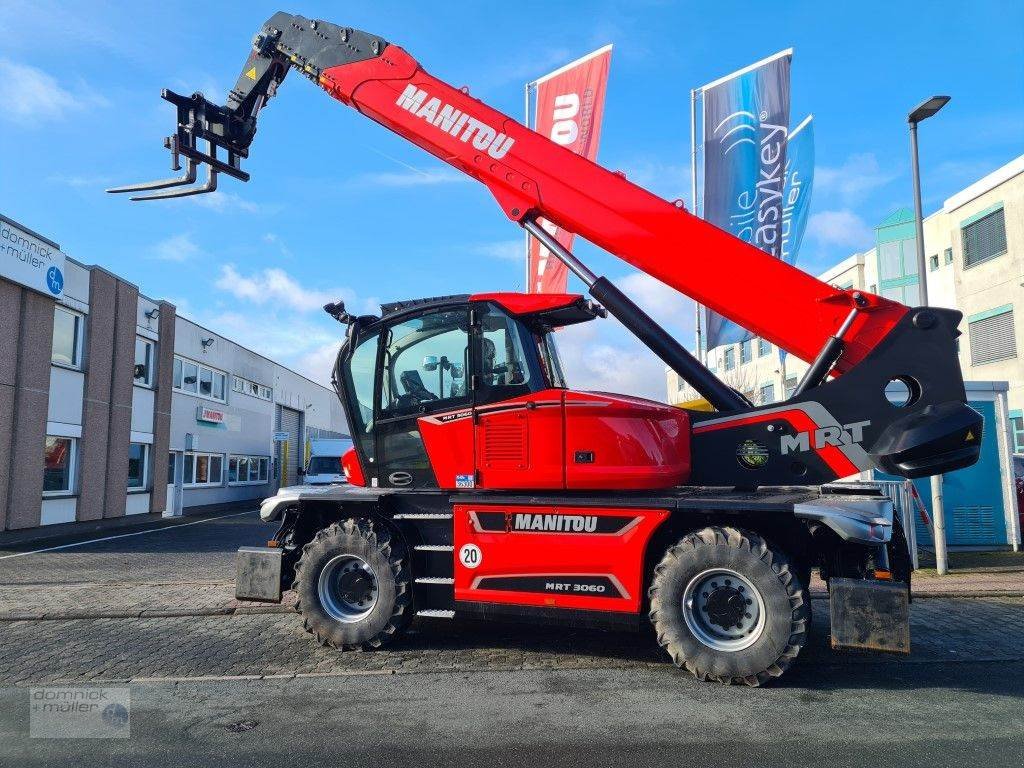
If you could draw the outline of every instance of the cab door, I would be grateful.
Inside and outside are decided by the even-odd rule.
[[[425,449],[418,422],[421,417],[467,407],[473,402],[467,381],[470,358],[470,323],[468,306],[434,310],[411,318],[397,320],[386,326],[380,347],[379,375],[377,383],[376,434],[376,468],[374,473],[379,487],[438,487]]]
[[[563,392],[550,386],[539,363],[536,341],[533,334],[520,322],[496,306],[488,304],[477,310],[476,327],[475,409],[477,487],[491,489],[561,489],[565,486]]]

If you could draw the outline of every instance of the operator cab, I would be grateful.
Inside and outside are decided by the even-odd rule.
[[[582,425],[587,409],[602,417],[608,429],[620,430],[633,419],[636,430],[615,436],[616,447],[600,451],[589,445],[578,451],[577,472],[567,470],[566,384],[554,339],[554,329],[604,316],[604,310],[580,295],[495,293],[434,298],[384,305],[381,316],[351,317],[347,339],[340,352],[334,379],[352,430],[358,462],[356,474],[370,486],[404,488],[566,488],[571,475],[607,476],[608,465],[597,456],[644,465],[644,482],[651,483],[649,463],[665,459],[664,451],[650,445],[652,414],[662,423],[665,409],[671,411],[669,431],[676,442],[684,412],[633,398],[576,393],[570,403],[574,423]],[[586,431],[596,444],[601,440],[592,423]],[[686,466],[688,471],[688,438],[686,434]],[[679,466],[671,460],[661,468]],[[671,471],[674,485],[680,473]]]

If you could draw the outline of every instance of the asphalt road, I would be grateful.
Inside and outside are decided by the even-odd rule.
[[[131,737],[125,740],[27,740],[15,714],[27,712],[25,689],[7,689],[0,693],[4,762],[8,765],[70,765],[249,766],[259,764],[374,766],[628,766],[703,765],[726,766],[808,765],[853,766],[1021,766],[1024,664],[1008,664],[924,664],[905,667],[895,674],[890,667],[862,665],[802,676],[780,687],[753,690],[705,685],[668,670],[561,670],[356,676],[283,680],[172,683],[132,685]]]
[[[983,600],[916,600],[912,617],[914,652],[909,658],[831,652],[827,646],[827,603],[815,600],[815,639],[781,683],[762,689],[730,688],[698,682],[669,665],[648,637],[501,625],[456,625],[428,621],[388,652],[341,654],[314,646],[295,614],[0,621],[0,703],[0,765],[247,766],[266,763],[378,766],[486,765],[491,766],[699,765],[962,766],[1022,766],[1024,757],[1024,599],[998,598]],[[174,577],[195,581],[231,577],[231,554],[238,545],[266,539],[266,527],[244,515],[168,531],[0,560],[0,579],[22,585],[120,581],[140,585]],[[29,737],[30,688],[63,681],[130,689],[130,738],[65,740]]]

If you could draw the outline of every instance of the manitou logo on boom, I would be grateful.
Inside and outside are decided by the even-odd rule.
[[[812,449],[819,450],[827,446],[840,446],[862,442],[864,428],[870,425],[871,421],[861,421],[841,426],[836,425],[819,428],[812,431],[799,432],[794,435],[782,435],[781,440],[781,451],[783,455],[793,452],[804,452]]]
[[[463,142],[472,141],[472,146],[481,151],[486,150],[488,155],[495,159],[500,159],[505,156],[515,141],[489,125],[459,110],[435,97],[428,97],[428,93],[410,84],[396,100],[397,105]]]

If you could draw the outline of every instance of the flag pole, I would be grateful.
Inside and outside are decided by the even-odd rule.
[[[696,130],[696,103],[697,89],[691,89],[691,101],[690,105],[691,111],[690,119],[691,135],[691,203],[693,215],[698,215],[697,206],[697,171],[696,167],[697,157]],[[703,365],[705,362],[702,347],[702,308],[699,302],[695,302],[695,324],[696,346],[696,357]]]

